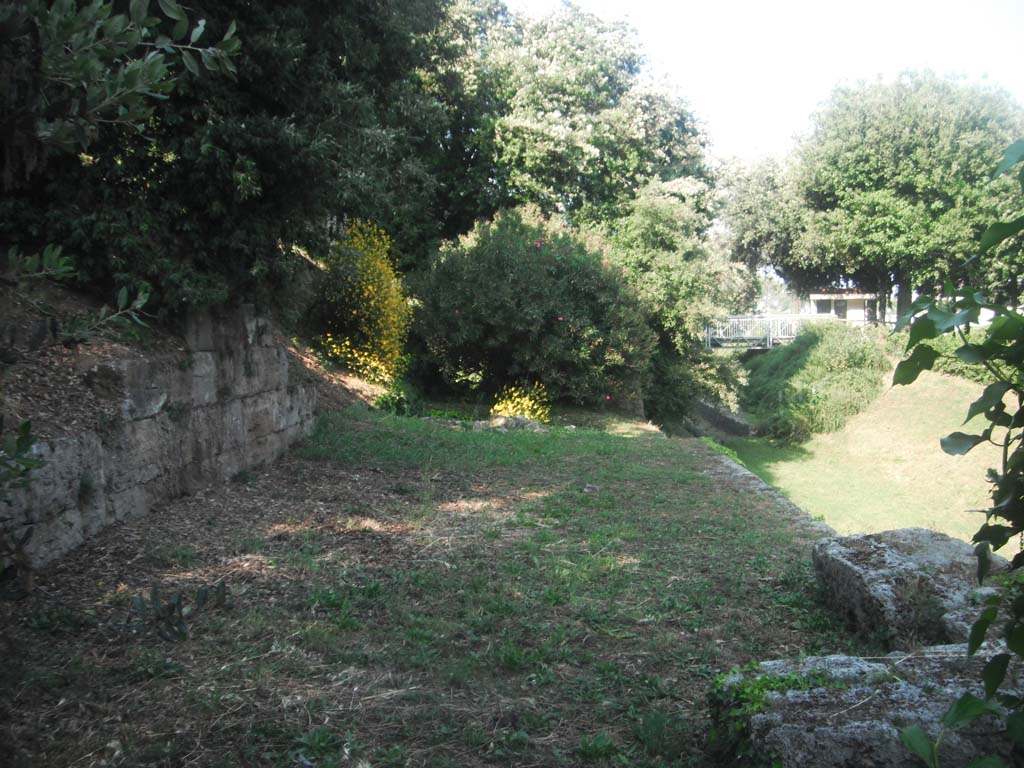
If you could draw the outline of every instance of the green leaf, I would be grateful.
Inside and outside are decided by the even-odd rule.
[[[1024,624],[1018,623],[1014,623],[1008,630],[1006,640],[1008,649],[1013,653],[1019,656],[1024,656]]]
[[[974,550],[977,560],[977,577],[979,584],[984,582],[991,568],[991,548],[989,542],[983,541],[977,544]],[[969,655],[974,653],[969,650]]]
[[[987,359],[987,355],[981,345],[973,344],[967,344],[960,347],[955,351],[955,355],[964,362],[970,364],[981,364]]]
[[[149,0],[131,0],[130,5],[130,16],[133,23],[140,26],[144,26],[149,10]]]
[[[187,35],[189,31],[189,24],[187,19],[186,19],[176,22],[172,30],[172,37],[177,41],[182,41]]]
[[[1016,141],[1007,148],[1003,158],[996,170],[993,177],[997,177],[1007,172],[1024,159],[1024,141]]]
[[[979,717],[985,714],[1001,714],[999,708],[993,703],[978,698],[970,693],[964,693],[947,711],[942,718],[943,725],[949,728],[957,728],[971,723]]]
[[[980,248],[983,252],[1019,233],[1024,229],[1024,215],[1008,222],[996,222],[988,226],[983,234],[981,239]]]
[[[933,319],[927,315],[917,318],[912,325],[906,349],[908,351],[918,344],[921,340],[933,339],[942,334],[938,329]]]
[[[989,756],[985,756],[972,761],[967,768],[1007,768],[1006,764],[998,757]]]
[[[940,335],[955,327],[958,323],[959,314],[947,310],[936,304],[932,304],[928,309],[926,317],[931,320],[938,334]]]
[[[236,23],[233,19],[229,25],[228,29],[223,38],[223,41],[227,41],[234,37],[237,30]]]
[[[996,382],[987,386],[981,396],[971,404],[964,422],[965,423],[971,420],[974,416],[985,412],[1001,403],[1004,396],[1012,387],[1008,382]]]
[[[895,369],[892,381],[893,385],[908,385],[915,381],[922,370],[930,370],[939,355],[938,351],[928,346],[917,346],[910,357],[900,362]]]
[[[969,637],[968,646],[968,655],[973,655],[983,643],[989,628],[997,616],[997,609],[993,606],[988,606],[981,614],[972,626]]]
[[[911,726],[900,730],[900,738],[904,746],[912,753],[920,758],[930,768],[937,768],[933,747],[933,742],[920,726]]]
[[[1018,341],[1024,333],[1024,320],[1019,315],[1007,311],[993,319],[989,325],[987,332],[987,338],[998,341]]]
[[[1006,719],[1006,727],[1007,733],[1016,744],[1024,746],[1024,711],[1016,711],[1009,714]]]
[[[206,26],[206,19],[200,19],[190,35],[190,44],[196,44],[203,34]]]
[[[117,301],[118,311],[122,310],[126,308],[128,304],[128,290],[127,286],[123,286],[118,292]]]
[[[182,50],[181,53],[183,62],[187,70],[193,75],[197,77],[201,76],[201,71],[197,62],[192,53],[186,50]]]
[[[985,437],[978,435],[971,435],[960,432],[955,432],[940,439],[940,444],[943,451],[950,455],[965,455],[977,445],[985,441]]]
[[[158,0],[160,8],[166,16],[175,21],[187,21],[187,16],[178,3],[174,0]]]
[[[991,699],[995,694],[1005,678],[1011,656],[1005,653],[995,655],[987,662],[982,672],[982,679],[984,683],[986,698]]]
[[[934,298],[929,296],[919,296],[911,305],[904,314],[898,318],[893,332],[897,332],[911,323],[918,312],[929,307],[934,302]]]

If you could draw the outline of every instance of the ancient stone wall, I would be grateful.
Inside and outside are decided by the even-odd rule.
[[[13,493],[13,538],[18,538],[30,526],[34,532],[26,549],[35,565],[42,565],[62,555],[114,521],[148,512],[159,503],[272,461],[312,427],[316,393],[313,383],[303,376],[267,320],[248,307],[237,310],[206,314],[189,322],[185,336],[187,351],[100,362],[85,370],[83,380],[96,392],[119,403],[119,415],[96,428],[36,443],[34,450],[45,463],[33,472],[30,485]]]

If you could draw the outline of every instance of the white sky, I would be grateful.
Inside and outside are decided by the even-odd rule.
[[[1003,87],[1024,105],[1024,0],[762,0],[677,0],[577,0],[577,6],[608,20],[626,20],[637,30],[650,72],[658,79],[667,78],[704,124],[716,156],[749,159],[771,154],[782,155],[792,146],[793,136],[808,131],[810,115],[827,99],[835,85],[879,78],[888,79],[907,69],[929,69]],[[560,7],[560,0],[506,0],[511,8],[537,17]]]

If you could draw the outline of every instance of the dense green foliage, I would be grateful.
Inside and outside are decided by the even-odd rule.
[[[754,418],[760,430],[772,436],[790,440],[802,440],[815,433],[829,432],[841,428],[848,418],[864,409],[882,390],[882,373],[890,369],[881,340],[872,329],[857,329],[836,321],[804,326],[792,343],[777,347],[748,361],[749,376],[747,385],[741,392],[741,404]]]
[[[377,3],[332,5],[310,2],[275,5],[228,2],[195,5],[190,10],[215,40],[233,25],[244,45],[236,59],[237,81],[214,77],[183,79],[171,97],[156,108],[142,133],[115,123],[90,146],[88,157],[56,156],[19,191],[0,200],[0,244],[19,244],[25,252],[55,240],[78,259],[82,281],[96,291],[116,284],[147,283],[153,287],[153,303],[169,310],[267,294],[293,273],[292,245],[323,253],[333,236],[329,223],[355,215],[379,222],[403,250],[430,239],[436,226],[430,190],[437,186],[428,169],[436,147],[431,138],[443,130],[443,109],[421,86],[418,72],[430,63],[433,49],[427,37],[443,16],[442,4],[426,0],[406,6],[400,15]]]
[[[646,311],[659,343],[652,361],[652,379],[643,396],[647,414],[662,424],[685,416],[693,398],[701,396],[719,400],[720,366],[703,348],[703,331],[707,322],[729,312],[746,310],[756,294],[752,271],[726,257],[718,242],[707,236],[715,207],[713,191],[705,179],[682,178],[669,182],[655,180],[642,187],[622,217],[605,223],[590,240],[621,273]]]
[[[420,331],[442,376],[452,385],[467,381],[491,393],[510,383],[540,381],[554,398],[586,402],[620,402],[639,396],[646,380],[654,339],[638,301],[615,270],[589,249],[571,229],[546,218],[533,209],[501,212],[492,222],[482,222],[467,236],[442,248],[416,287],[422,302],[418,323]]]
[[[175,0],[163,0],[157,12],[147,0],[134,0],[119,13],[112,2],[77,3],[68,1],[31,0],[0,7],[0,81],[4,83],[0,133],[3,137],[2,185],[5,192],[25,184],[51,154],[85,151],[97,140],[102,126],[120,125],[140,132],[153,114],[156,102],[174,90],[176,82],[171,60],[198,78],[203,68],[229,76],[237,71],[231,58],[241,48],[234,25],[229,24],[220,41],[212,45],[204,19],[191,19]]]
[[[969,407],[964,424],[981,415],[988,425],[977,434],[955,432],[941,439],[942,450],[951,455],[964,455],[985,442],[1001,448],[1001,465],[988,470],[992,504],[985,512],[985,521],[975,534],[979,582],[985,579],[991,568],[991,553],[1024,534],[1024,315],[1007,305],[987,302],[983,292],[972,288],[959,290],[947,280],[940,297],[921,296],[898,322],[900,327],[909,326],[908,357],[897,366],[892,383],[904,385],[914,382],[922,370],[933,368],[939,353],[925,342],[946,336],[959,340],[955,355],[966,363],[984,366],[988,384],[980,397]],[[1006,649],[989,657],[982,672],[985,700],[966,692],[954,702],[942,718],[942,728],[955,729],[969,724],[984,714],[1005,717],[1006,730],[1014,745],[1014,758],[1024,755],[1024,699],[1015,694],[999,692],[1012,661],[1019,664],[1024,655],[1024,552],[1019,552],[1012,558],[1010,575],[1002,580],[1002,590],[984,600],[984,607],[969,636],[968,655],[976,654],[1002,613],[1001,633]],[[903,743],[931,768],[938,768],[938,745],[943,733],[931,737],[917,726],[902,730]],[[1014,238],[1024,227],[1024,217],[988,225],[981,239],[981,250],[991,250]],[[997,177],[1024,163],[1024,141],[1011,144],[996,172]],[[972,326],[978,325],[983,309],[995,314],[993,319],[972,336]],[[1019,193],[1024,193],[1024,166],[1018,170]],[[987,758],[985,765],[1002,766],[1000,759]]]
[[[171,311],[242,297],[266,297],[295,274],[294,246],[322,255],[346,218],[370,219],[390,234],[402,268],[424,264],[441,237],[458,236],[503,206],[525,202],[594,219],[621,209],[650,177],[707,176],[695,121],[680,102],[640,87],[641,56],[629,31],[569,7],[540,22],[513,16],[500,2],[419,0],[396,9],[387,3],[199,3],[187,8],[194,32],[175,2],[169,19],[149,18],[141,0],[131,3],[131,16],[113,14],[113,4],[59,3],[50,9],[40,1],[27,4],[0,36],[6,83],[5,175],[21,182],[0,201],[0,244],[31,252],[53,241],[77,257],[82,283],[94,289],[144,283],[152,287],[152,304]],[[237,79],[187,76],[169,96],[172,64],[198,73],[200,61],[217,70],[237,70]],[[43,156],[45,147],[88,148],[88,155]],[[76,112],[57,119],[61,105],[75,105]]]
[[[174,1],[150,2],[45,3],[37,0],[12,16],[0,37],[12,116],[3,137],[7,188],[0,202],[0,249],[34,253],[52,242],[76,261],[78,286],[102,295],[147,295],[147,310],[173,316],[210,305],[249,299],[278,306],[289,320],[312,319],[311,333],[365,374],[369,337],[384,338],[368,318],[389,316],[392,342],[405,336],[402,314],[360,306],[381,293],[366,292],[346,237],[354,221],[370,222],[390,240],[393,269],[427,275],[418,281],[430,333],[415,340],[450,375],[487,364],[489,389],[528,381],[541,368],[553,396],[581,400],[639,398],[652,367],[649,325],[657,333],[658,409],[668,411],[693,388],[698,331],[705,320],[749,298],[749,280],[708,243],[716,193],[701,134],[683,100],[645,85],[642,55],[631,30],[567,6],[540,20],[513,15],[499,0],[416,0],[397,9],[389,3],[200,3],[183,8]],[[582,236],[607,263],[592,270],[574,257],[544,267],[566,318],[586,305],[584,329],[537,325],[525,337],[511,330],[472,338],[476,329],[439,326],[433,308],[444,305],[453,289],[432,276],[449,256],[431,260],[443,240],[454,241],[498,212],[525,204],[587,231]],[[378,379],[392,378],[401,351],[391,342],[369,365]],[[308,290],[310,260],[328,270],[317,291]],[[629,288],[610,288],[620,271]],[[553,310],[543,300],[526,313]],[[480,283],[494,284],[502,274],[491,272]]]
[[[677,99],[643,86],[640,79],[642,58],[632,32],[621,24],[611,24],[568,5],[553,15],[539,20],[524,20],[508,29],[483,63],[499,73],[498,95],[504,106],[494,125],[495,165],[511,200],[538,204],[545,212],[564,212],[574,219],[594,221],[617,217],[642,184],[651,178],[707,177],[702,138],[686,106]]]
[[[731,213],[738,256],[750,262],[770,263],[793,285],[804,290],[851,283],[887,295],[893,285],[901,286],[906,297],[910,288],[930,288],[948,278],[980,282],[993,294],[1015,302],[1021,290],[1016,279],[1023,265],[1012,242],[999,247],[978,261],[969,263],[985,224],[1006,209],[1011,188],[1007,182],[991,182],[989,175],[1007,142],[1024,127],[1024,113],[1006,94],[924,74],[907,74],[891,83],[874,83],[836,89],[827,107],[815,116],[814,130],[786,167],[766,165],[740,178]]]

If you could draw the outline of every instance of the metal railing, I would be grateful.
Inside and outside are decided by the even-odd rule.
[[[766,315],[764,316],[734,316],[708,324],[706,331],[706,346],[710,348],[715,347],[760,347],[769,348],[778,342],[792,340],[803,325],[813,320],[813,316],[785,315]]]
[[[706,338],[705,343],[708,348],[718,347],[769,348],[777,344],[790,341],[798,334],[802,327],[810,323],[829,321],[851,322],[850,321],[826,315],[749,315],[747,316],[731,316],[722,320],[710,323],[706,328]],[[873,324],[885,325],[891,329],[893,323],[870,322],[866,321],[854,323],[859,326]]]

